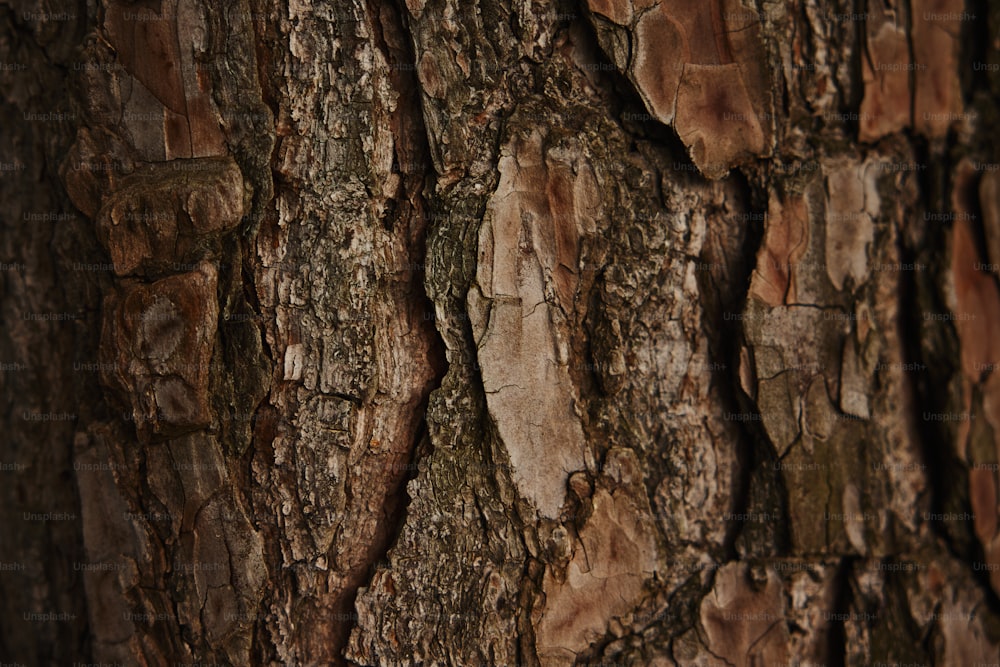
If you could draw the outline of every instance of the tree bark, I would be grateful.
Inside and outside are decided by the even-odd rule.
[[[0,543],[0,658],[25,664],[440,665],[974,665],[1000,662],[1000,372],[1000,163],[996,8],[947,0],[902,5],[591,0],[550,4],[507,0],[307,3],[100,0],[88,3],[3,3],[0,193],[3,197],[1,380],[9,400],[1,457],[5,539]]]

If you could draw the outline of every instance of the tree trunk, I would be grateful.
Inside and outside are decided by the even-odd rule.
[[[10,408],[3,416],[0,658],[25,664],[440,665],[968,665],[1000,662],[1000,372],[1000,128],[996,6],[915,0],[907,5],[624,1],[405,0],[302,3],[101,0],[88,3],[3,3],[0,183],[3,206],[1,377]]]

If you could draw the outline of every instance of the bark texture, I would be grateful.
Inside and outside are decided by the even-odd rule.
[[[0,456],[5,537],[0,544],[0,658],[25,664],[499,665],[967,665],[1000,663],[1000,181],[998,9],[950,0],[906,4],[639,0],[404,0],[329,3],[183,0],[0,3],[0,193],[2,197],[0,378],[9,401]]]

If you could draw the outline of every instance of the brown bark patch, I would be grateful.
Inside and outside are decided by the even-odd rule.
[[[563,577],[556,577],[550,567],[547,571],[543,583],[545,606],[535,624],[538,655],[543,666],[572,664],[576,656],[604,634],[610,620],[626,614],[635,608],[643,593],[645,580],[657,569],[657,551],[648,504],[643,499],[637,461],[632,451],[616,450],[609,454],[610,468],[617,468],[621,462],[620,486],[602,477],[603,488],[598,488],[591,500],[592,512],[579,533],[579,540]]]
[[[218,317],[216,290],[217,272],[210,263],[204,262],[194,271],[165,278],[150,285],[124,284],[105,298],[101,353],[106,370],[101,371],[105,383],[119,391],[130,406],[140,438],[147,439],[153,434],[172,434],[205,427],[211,422],[209,395],[209,368]]]
[[[780,577],[770,567],[766,571],[766,579],[760,582],[752,582],[747,564],[731,563],[717,573],[713,591],[701,601],[700,619],[707,636],[707,649],[734,667],[750,667],[757,664],[778,665],[787,664],[789,636],[785,622],[784,595]]]
[[[232,158],[177,161],[147,166],[121,183],[121,188],[109,196],[97,216],[98,235],[110,254],[116,275],[176,273],[177,265],[196,261],[207,241],[237,227],[244,212],[244,191],[242,173]]]
[[[808,216],[805,198],[801,196],[793,196],[783,200],[772,192],[765,224],[765,236],[751,280],[750,294],[772,307],[796,302],[795,275],[797,265],[804,255],[808,245]]]
[[[914,109],[913,128],[929,138],[941,138],[946,136],[950,127],[962,118],[963,104],[958,72],[960,41],[963,19],[969,16],[965,10],[966,6],[962,0],[915,0],[912,5],[913,18],[911,40],[915,61],[921,65],[915,72]]]
[[[896,25],[892,17],[881,13],[872,13],[872,17],[866,24],[868,49],[862,57],[862,75],[865,86],[859,114],[859,140],[866,142],[874,142],[880,138],[909,126],[911,117],[911,62],[906,31]]]

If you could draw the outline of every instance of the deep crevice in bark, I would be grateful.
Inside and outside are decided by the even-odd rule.
[[[771,554],[758,553],[752,548],[743,555],[749,558],[779,557],[786,554],[790,545],[788,496],[783,475],[776,472],[777,452],[760,421],[741,420],[737,422],[738,480],[734,487],[731,513],[745,518],[729,522],[725,544],[727,561],[741,560],[741,552],[754,545],[773,545],[777,551]],[[749,353],[752,367],[754,348],[745,338],[743,320],[728,320],[720,315],[725,312],[741,312],[750,299],[750,284],[764,240],[764,222],[746,225],[746,233],[740,246],[740,256],[731,267],[735,276],[729,288],[730,292],[721,298],[715,308],[706,307],[706,312],[715,316],[710,322],[718,333],[712,337],[718,358],[725,366],[725,382],[719,383],[725,402],[723,410],[736,410],[738,414],[757,414],[759,410],[756,399],[745,394],[740,382],[741,349]],[[743,171],[735,171],[729,176],[740,184],[747,212],[763,219],[767,213],[767,191],[763,184],[748,179]],[[754,512],[771,512],[776,514],[766,522],[767,529],[746,518]],[[704,281],[702,294],[711,294],[717,287]],[[749,525],[757,534],[750,538],[745,532]]]
[[[416,251],[409,259],[414,267],[410,285],[412,298],[421,304],[425,315],[434,313],[434,304],[427,294],[424,284],[427,268],[428,205],[425,196],[425,187],[433,191],[434,171],[423,115],[420,85],[415,71],[409,67],[416,62],[410,33],[407,26],[407,11],[400,1],[393,0],[384,4],[368,0],[366,6],[376,45],[393,69],[393,86],[398,95],[393,132],[396,144],[392,171],[400,176],[396,198],[389,198],[380,221],[387,232],[392,233],[398,220],[407,220],[409,230],[415,225],[421,230],[419,237],[411,237],[411,248]],[[372,577],[398,539],[405,524],[410,499],[407,493],[408,482],[417,476],[419,461],[433,451],[426,415],[431,393],[437,390],[448,370],[444,340],[435,326],[429,328],[432,339],[428,360],[434,372],[434,378],[416,409],[421,415],[408,451],[407,467],[395,490],[388,496],[383,517],[382,537],[369,553],[367,573],[363,574],[361,582],[347,594],[346,609],[354,609],[359,589],[369,586]],[[343,656],[347,641],[357,624],[356,616],[343,634],[344,643],[336,648],[336,654]],[[401,143],[405,153],[400,153]]]
[[[905,362],[921,365],[910,383],[917,412],[913,420],[924,423],[914,431],[926,466],[930,513],[940,516],[949,513],[972,513],[969,491],[969,466],[962,461],[952,447],[940,447],[941,443],[956,442],[956,424],[933,420],[928,423],[927,415],[960,411],[955,393],[963,371],[954,354],[961,346],[956,329],[951,323],[921,321],[921,313],[949,311],[941,285],[950,270],[948,255],[950,227],[933,225],[914,238],[921,244],[913,248],[913,235],[901,234],[900,255],[902,262],[921,262],[929,267],[931,271],[914,273],[900,280],[900,304],[904,317],[901,351]],[[989,572],[972,567],[972,562],[989,563],[988,558],[972,527],[952,521],[926,520],[932,532],[943,544],[948,554],[962,562],[978,585],[985,604],[995,613],[1000,613],[1000,598],[991,585]],[[925,141],[915,140],[914,144],[919,158],[929,166],[926,174],[919,174],[921,195],[915,213],[951,211],[948,194],[954,186],[949,175],[960,157],[953,153],[944,157]],[[974,390],[971,405],[972,414],[982,407],[978,390]],[[975,225],[972,233],[980,235],[978,246],[986,248],[982,227]],[[973,202],[978,220],[982,220],[977,201]]]
[[[845,556],[840,558],[833,580],[832,586],[834,593],[834,598],[831,608],[831,615],[835,615],[836,620],[828,621],[827,631],[828,653],[830,660],[829,667],[845,667],[848,659],[846,634],[844,621],[840,620],[851,613],[852,597],[850,575],[857,558]]]
[[[946,423],[926,420],[926,414],[946,413],[956,409],[955,397],[941,387],[951,388],[961,370],[952,360],[951,352],[959,349],[960,344],[954,327],[949,323],[928,323],[922,320],[923,312],[947,312],[947,305],[939,289],[940,282],[932,283],[922,275],[900,281],[902,310],[908,315],[908,326],[903,327],[912,334],[904,337],[902,349],[905,360],[924,365],[917,375],[915,397],[923,427],[917,429],[917,437],[926,462],[930,499],[930,513],[969,512],[969,501],[966,483],[968,471],[951,448],[940,447],[939,443],[954,441],[955,427]],[[904,243],[900,255],[905,258],[911,256],[924,262],[939,276],[946,274],[948,260],[943,251],[948,245],[948,228],[934,228],[924,232],[928,241],[916,254]],[[920,213],[947,210],[947,168],[929,168],[921,190],[924,195],[918,205]],[[971,533],[956,534],[950,522],[928,521],[933,533],[941,538],[955,557],[964,559],[982,549]],[[930,147],[918,141],[918,155],[928,164],[935,164]],[[990,591],[988,584],[983,590]]]
[[[715,317],[708,321],[717,328],[718,334],[710,337],[713,341],[717,357],[725,367],[725,381],[718,383],[726,403],[723,409],[753,412],[757,403],[743,392],[739,377],[741,361],[741,346],[746,346],[752,355],[752,349],[744,340],[742,322],[726,320],[722,313],[735,312],[745,304],[749,296],[750,283],[764,237],[763,225],[749,224],[741,246],[741,253],[732,267],[736,277],[730,286],[731,293],[722,296],[715,309],[706,306],[706,312]],[[751,507],[755,470],[760,469],[761,460],[757,453],[773,448],[760,426],[750,421],[740,421],[738,425],[739,436],[736,443],[739,468],[735,473],[738,478],[733,490],[732,513],[736,515],[746,515]],[[751,213],[766,211],[766,203],[761,201],[762,194],[745,178],[738,178],[744,197],[744,204]],[[745,527],[745,521],[731,521],[727,528],[725,547],[727,561],[739,560],[737,542]],[[718,287],[714,284],[703,284],[702,293],[709,294]],[[787,516],[787,508],[782,506],[780,516]],[[778,556],[785,549],[780,546]],[[787,498],[787,494],[782,493],[782,498]],[[783,543],[787,544],[787,536]]]

